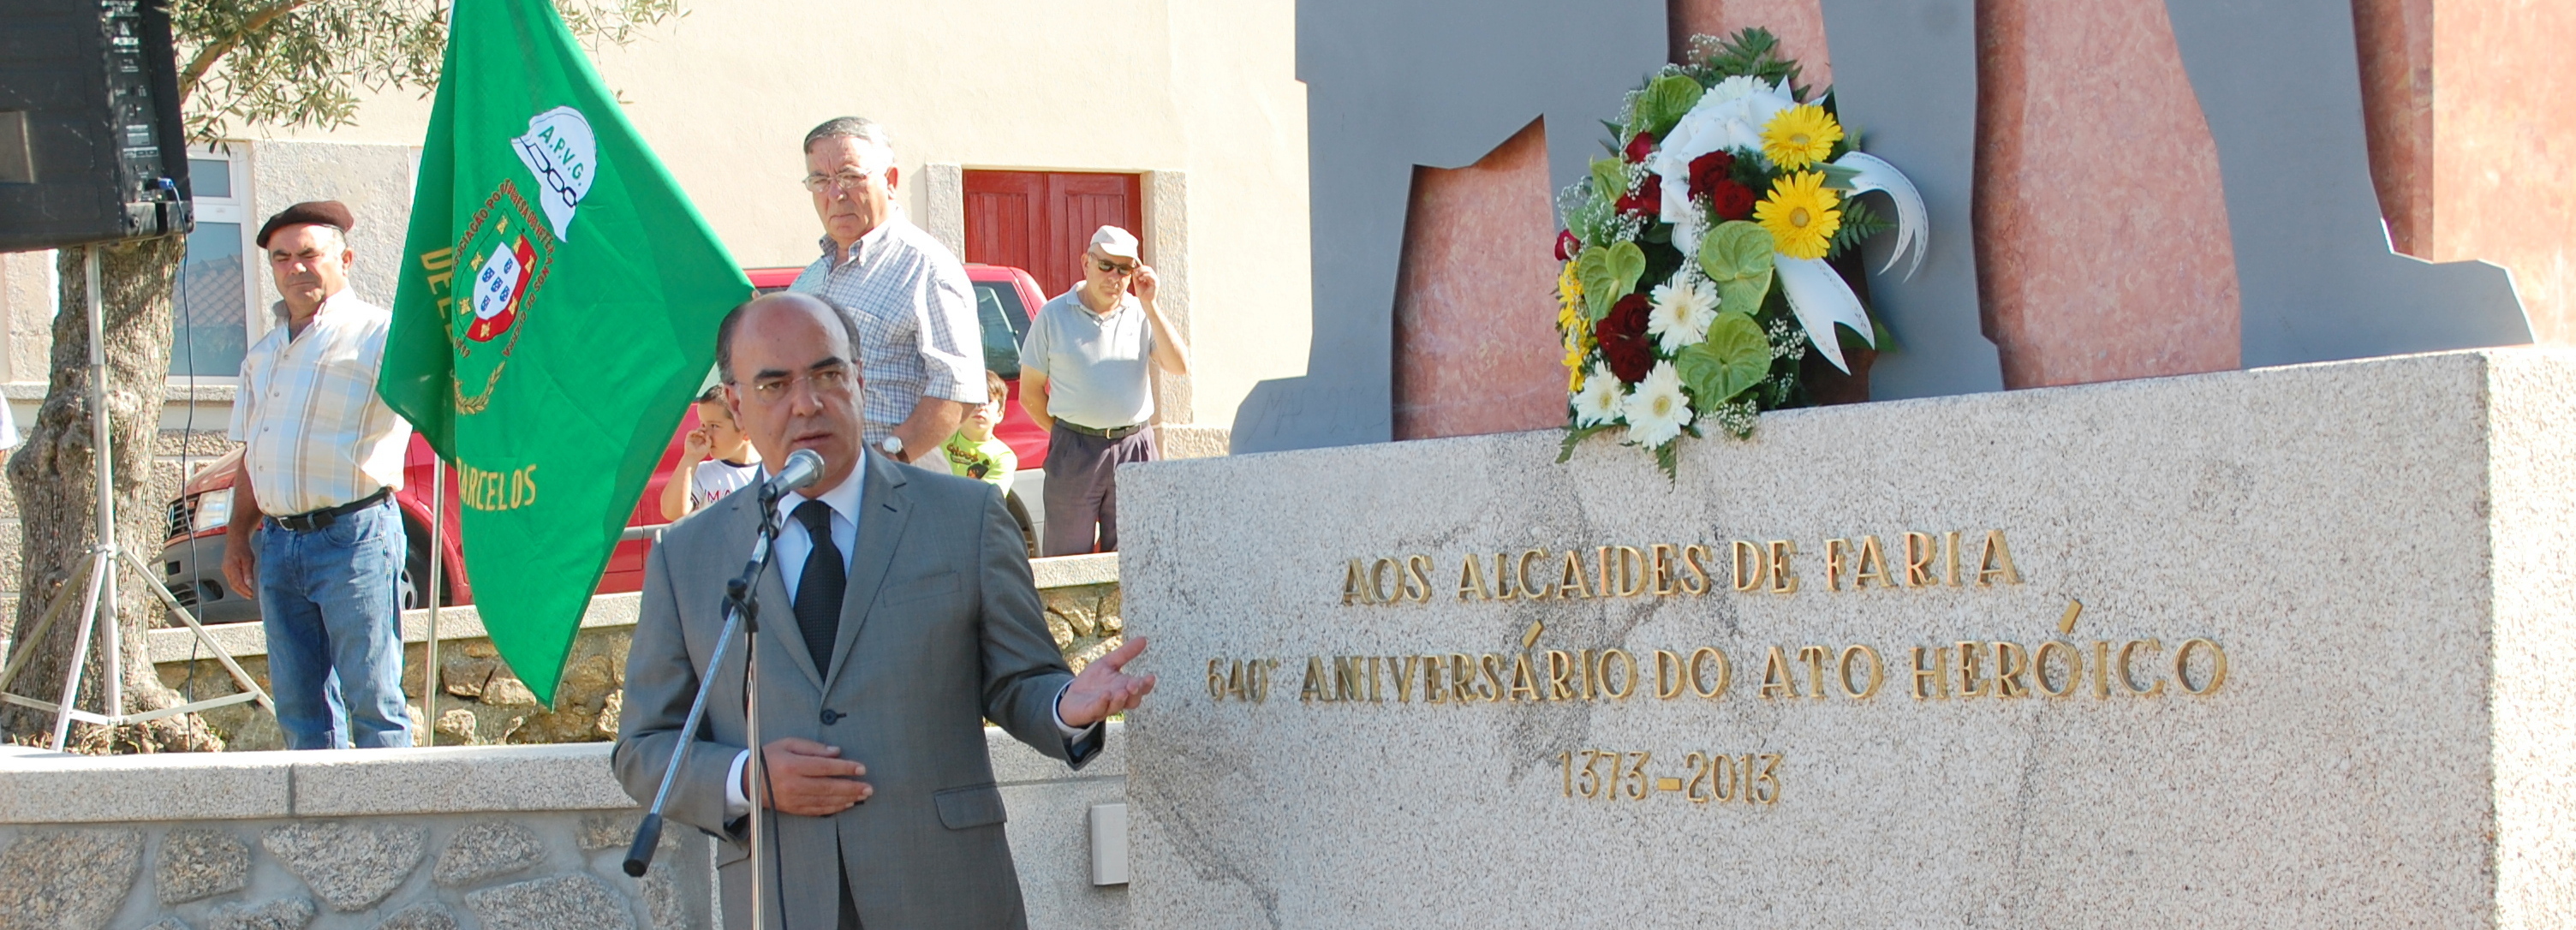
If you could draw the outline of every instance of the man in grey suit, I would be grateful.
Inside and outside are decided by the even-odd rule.
[[[1139,637],[1072,676],[1046,631],[1020,535],[991,484],[907,467],[863,450],[855,347],[839,314],[810,296],[777,293],[729,313],[718,334],[718,363],[735,416],[766,463],[784,463],[796,449],[813,449],[825,460],[823,477],[778,501],[781,525],[772,568],[757,581],[763,752],[778,873],[765,877],[771,928],[1019,927],[1026,921],[981,722],[989,719],[1025,743],[1078,768],[1099,750],[1106,716],[1137,706],[1154,682],[1122,671],[1145,644]],[[639,621],[633,637],[615,771],[630,796],[652,798],[721,628],[724,586],[749,556],[760,520],[758,494],[738,492],[670,527],[649,556]],[[745,668],[739,643],[715,673],[714,699],[672,792],[666,816],[719,836],[719,871],[728,927],[749,927],[745,720],[739,700]]]

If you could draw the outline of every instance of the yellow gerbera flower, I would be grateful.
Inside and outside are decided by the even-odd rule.
[[[1822,187],[1824,176],[1819,172],[1796,172],[1776,178],[1768,196],[1754,206],[1754,217],[1763,228],[1772,234],[1777,252],[1798,259],[1818,259],[1824,256],[1840,224],[1839,193]]]
[[[1831,157],[1834,144],[1845,137],[1837,121],[1818,106],[1810,104],[1792,107],[1779,111],[1762,129],[1763,154],[1782,170],[1796,171]]]
[[[1590,328],[1583,311],[1583,288],[1577,276],[1575,262],[1564,262],[1558,283],[1559,311],[1559,325],[1566,351],[1563,363],[1569,370],[1569,393],[1580,393],[1585,381],[1584,360],[1592,348]]]

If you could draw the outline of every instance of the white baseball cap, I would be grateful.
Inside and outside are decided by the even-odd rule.
[[[1090,239],[1090,246],[1108,256],[1139,261],[1138,240],[1133,234],[1122,228],[1112,225],[1102,225]]]

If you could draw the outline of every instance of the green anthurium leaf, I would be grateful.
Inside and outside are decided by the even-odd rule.
[[[1583,289],[1588,319],[1596,322],[1604,317],[1618,298],[1624,294],[1610,268],[1609,250],[1600,246],[1587,246],[1576,257],[1576,278]]]
[[[1695,79],[1674,73],[1657,79],[1646,88],[1640,107],[1647,119],[1648,127],[1659,139],[1673,128],[1691,110],[1705,91]]]
[[[1852,183],[1860,173],[1858,169],[1822,162],[1818,162],[1809,169],[1824,174],[1824,180],[1821,186],[1826,189],[1843,190],[1851,189]]]
[[[1758,323],[1750,316],[1732,312],[1720,312],[1702,342],[1684,348],[1674,358],[1675,370],[1694,396],[1694,409],[1704,413],[1715,409],[1719,404],[1760,384],[1768,375],[1772,359],[1771,348]]]
[[[1757,275],[1719,283],[1721,311],[1738,313],[1750,316],[1759,312],[1760,308],[1770,289],[1774,274],[1772,269],[1766,268]]]
[[[1627,187],[1623,164],[1617,157],[1593,159],[1589,167],[1594,184],[1596,199],[1614,200],[1626,193]]]
[[[1647,259],[1642,248],[1633,242],[1619,242],[1609,248],[1606,255],[1607,269],[1616,277],[1617,289],[1613,297],[1623,296],[1635,290],[1646,269]]]
[[[1704,235],[1698,256],[1702,268],[1713,281],[1720,283],[1758,277],[1767,279],[1772,269],[1775,243],[1770,233],[1756,223],[1738,220],[1721,223]]]

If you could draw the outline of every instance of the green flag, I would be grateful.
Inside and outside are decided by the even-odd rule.
[[[600,573],[686,406],[712,364],[715,331],[723,313],[752,293],[749,282],[635,131],[547,0],[455,0],[444,66],[429,124],[378,391],[456,470],[466,564],[482,620],[498,650],[541,701],[550,704],[567,653]]]

